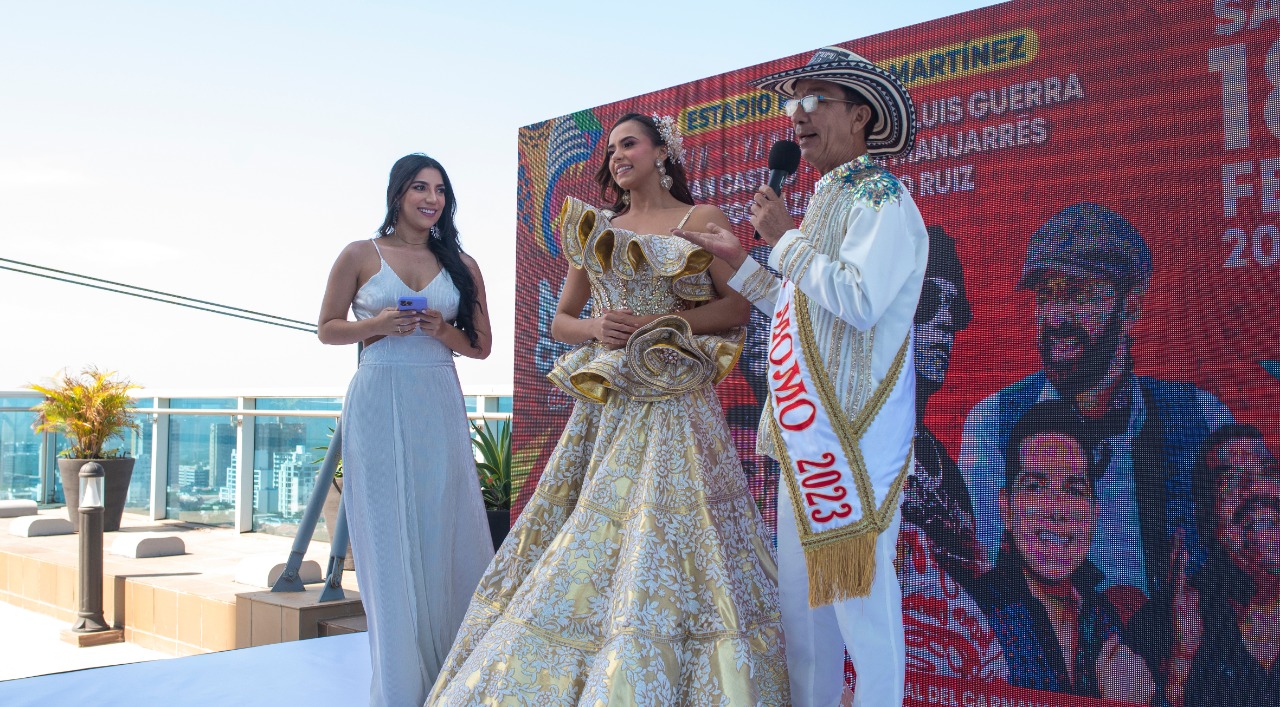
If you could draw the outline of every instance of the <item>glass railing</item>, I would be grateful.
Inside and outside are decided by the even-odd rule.
[[[46,500],[43,494],[43,474],[46,451],[44,447],[45,437],[34,433],[31,429],[35,416],[27,410],[34,402],[31,397],[0,397],[0,446],[0,500],[34,500],[42,503]]]
[[[314,487],[315,478],[334,427],[334,418],[278,414],[255,418],[254,445],[254,489],[252,527],[254,531],[293,536]],[[257,407],[260,414],[266,411],[325,411],[336,413],[340,411],[340,401],[332,398],[259,399]],[[316,536],[327,536],[327,528]]]
[[[177,397],[135,399],[141,429],[114,443],[136,459],[126,507],[128,512],[195,523],[292,536],[313,490],[320,463],[342,405],[341,397]],[[35,393],[0,391],[0,499],[30,499],[45,507],[64,503],[55,459],[69,446],[61,434],[38,434],[31,429],[36,416],[29,408],[41,400]],[[467,395],[468,417],[491,425],[510,418],[510,395]],[[322,522],[315,538],[327,540],[327,529]]]
[[[71,444],[60,434],[39,435],[31,429],[36,415],[29,410],[40,398],[17,393],[0,393],[0,499],[8,500],[19,499],[35,500],[42,505],[64,504],[63,488],[54,462]],[[138,431],[128,431],[123,439],[115,439],[107,446],[107,450],[119,450],[136,459],[125,510],[135,513],[148,513],[150,497],[152,428],[144,423]],[[154,404],[152,399],[135,400],[135,408]]]
[[[236,415],[213,415],[204,411],[236,410],[237,398],[172,398],[167,408],[200,412],[183,414],[168,413],[165,486],[165,518],[218,526],[235,526],[234,497],[226,499],[219,497],[232,459],[223,453],[234,450]],[[229,438],[231,445],[221,444]]]

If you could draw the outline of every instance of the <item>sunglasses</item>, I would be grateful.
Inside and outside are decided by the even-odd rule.
[[[1042,307],[1054,303],[1070,307],[1077,311],[1099,314],[1113,311],[1120,294],[1115,286],[1106,282],[1096,282],[1085,284],[1070,283],[1063,279],[1057,279],[1039,284],[1034,291],[1037,304]]]
[[[835,99],[820,95],[815,95],[811,94],[798,99],[788,99],[783,102],[783,107],[787,116],[793,116],[800,107],[807,113],[811,113],[817,108],[820,103],[833,102],[852,104],[854,101]]]

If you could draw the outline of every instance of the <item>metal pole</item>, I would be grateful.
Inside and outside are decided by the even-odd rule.
[[[284,570],[271,589],[272,592],[303,592],[305,587],[301,579],[300,571],[304,556],[313,535],[341,455],[341,417],[335,423],[334,432],[306,508],[300,521],[292,548]],[[341,551],[345,555],[345,539]]]
[[[331,601],[341,600],[346,598],[341,585],[349,536],[345,510],[345,502],[339,508],[331,539],[331,552],[325,580],[324,588],[319,599],[321,603]]]
[[[318,603],[342,600],[346,598],[341,583],[346,560],[345,556],[349,541],[349,535],[345,509],[345,503],[340,503],[334,528],[330,529],[330,536],[331,551],[323,588]],[[357,364],[364,346],[363,342],[357,342]],[[334,444],[331,440],[330,450]]]
[[[108,630],[103,613],[103,554],[104,508],[100,504],[101,490],[90,505],[81,504],[79,508],[80,519],[79,538],[79,604],[78,617],[71,630],[77,633],[88,633]],[[101,484],[104,474],[103,466],[90,462],[83,465],[79,475],[84,489],[85,482]],[[82,494],[82,500],[91,500],[84,497],[90,494]]]

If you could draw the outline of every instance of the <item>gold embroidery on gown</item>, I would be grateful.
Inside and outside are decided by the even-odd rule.
[[[692,335],[685,320],[674,316],[659,319],[637,331],[624,349],[611,351],[590,341],[562,356],[548,378],[578,400],[535,492],[482,579],[428,705],[784,705],[790,702],[772,544],[748,487],[713,386],[732,369],[742,345],[742,331],[723,336]],[[642,235],[611,227],[597,211],[570,198],[561,213],[562,242],[571,266],[587,270],[595,308],[629,308],[637,314],[670,314],[715,297],[708,272],[711,255],[674,236]]]

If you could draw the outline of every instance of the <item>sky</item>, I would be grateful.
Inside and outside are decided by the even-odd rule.
[[[736,2],[360,2],[25,2],[5,0],[0,38],[0,256],[295,319],[315,321],[331,263],[346,243],[371,236],[383,218],[387,175],[394,160],[409,152],[426,152],[443,162],[455,187],[463,247],[477,259],[485,279],[494,328],[494,351],[487,360],[457,359],[464,392],[511,392],[513,355],[517,130],[523,125],[789,55],[993,4],[961,0],[778,3]],[[160,395],[341,395],[356,365],[355,346],[322,346],[313,335],[0,270],[0,392],[89,365],[114,370]]]

